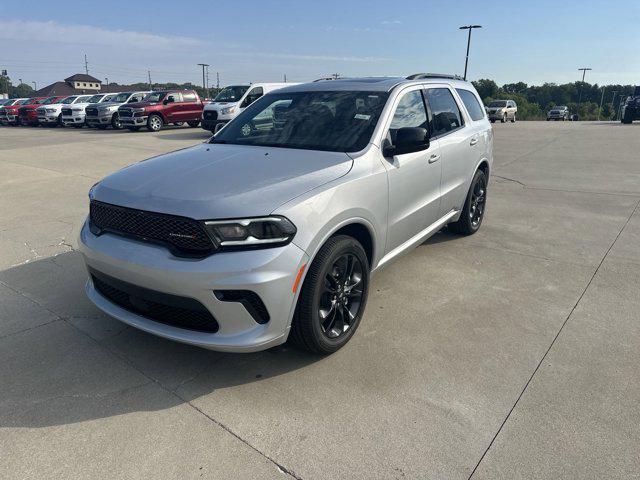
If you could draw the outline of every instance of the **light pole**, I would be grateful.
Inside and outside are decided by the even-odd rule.
[[[202,66],[202,75],[203,85],[203,89],[205,92],[206,93],[205,73],[205,68],[211,66],[208,64],[200,63],[196,65]]]
[[[34,91],[37,91],[37,86],[35,81],[30,82],[33,83],[34,87]]]
[[[461,30],[468,30],[468,38],[465,62],[464,77],[463,77],[466,81],[468,64],[470,46],[471,38],[471,33],[472,29],[481,28],[483,27],[480,25],[468,25],[466,26],[462,26],[458,28]]]
[[[576,113],[579,119],[580,110],[579,112],[579,110],[581,102],[582,92],[584,85],[585,78],[586,72],[592,70],[592,68],[579,68],[578,71],[582,71],[583,72],[581,86],[580,85],[579,98],[577,107],[577,111]]]
[[[598,112],[598,121],[600,121],[601,111],[602,113],[603,104],[606,88],[604,85],[602,88],[603,89],[601,99],[600,106]]]

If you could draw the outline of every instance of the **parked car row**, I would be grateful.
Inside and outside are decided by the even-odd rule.
[[[0,124],[7,125],[38,126],[66,126],[78,128],[86,127],[102,129],[128,129],[134,132],[144,127],[150,131],[158,131],[168,124],[180,125],[186,124],[194,128],[201,124],[204,129],[215,133],[255,101],[268,93],[284,87],[297,85],[293,83],[256,83],[229,86],[221,90],[214,100],[206,105],[193,90],[132,91],[106,94],[61,96],[12,99],[0,104]]]
[[[145,126],[149,131],[158,131],[168,124],[181,125],[185,123],[192,127],[197,127],[201,121],[204,104],[194,90],[165,90],[161,91],[133,91],[107,94],[60,96],[13,99],[0,104],[0,123],[4,125],[38,126],[70,126],[78,128],[85,126],[101,129],[113,128],[118,129],[127,128],[133,132]]]

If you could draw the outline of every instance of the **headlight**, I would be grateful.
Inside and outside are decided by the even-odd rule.
[[[95,187],[101,182],[96,182],[90,189],[88,193],[88,196],[90,200],[93,200]]]
[[[221,109],[221,113],[222,115],[226,115],[230,114],[234,112],[236,108],[237,107],[234,106],[230,107]]]
[[[280,246],[289,243],[297,232],[295,227],[286,217],[272,216],[270,217],[233,220],[213,221],[206,221],[205,225],[208,232],[222,249],[229,248],[236,249]]]
[[[48,113],[55,113],[56,111],[56,110],[52,108],[48,108],[44,110]]]

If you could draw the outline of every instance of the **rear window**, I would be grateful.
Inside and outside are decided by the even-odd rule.
[[[462,89],[456,89],[472,119],[475,121],[483,119],[485,116],[485,112],[474,93],[468,90]]]

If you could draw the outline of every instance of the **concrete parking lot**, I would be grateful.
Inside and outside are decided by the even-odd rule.
[[[256,478],[338,479],[421,478],[437,479],[632,478],[640,472],[640,207],[640,125],[626,126],[615,123],[521,122],[495,125],[495,161],[485,222],[478,235],[463,238],[442,232],[374,277],[365,319],[350,344],[330,357],[316,357],[285,347],[250,355],[220,354],[163,340],[125,326],[101,314],[84,296],[85,271],[74,245],[88,207],[87,190],[101,177],[135,161],[205,141],[204,130],[179,128],[156,134],[83,130],[0,128],[0,479],[193,478],[245,479]]]

